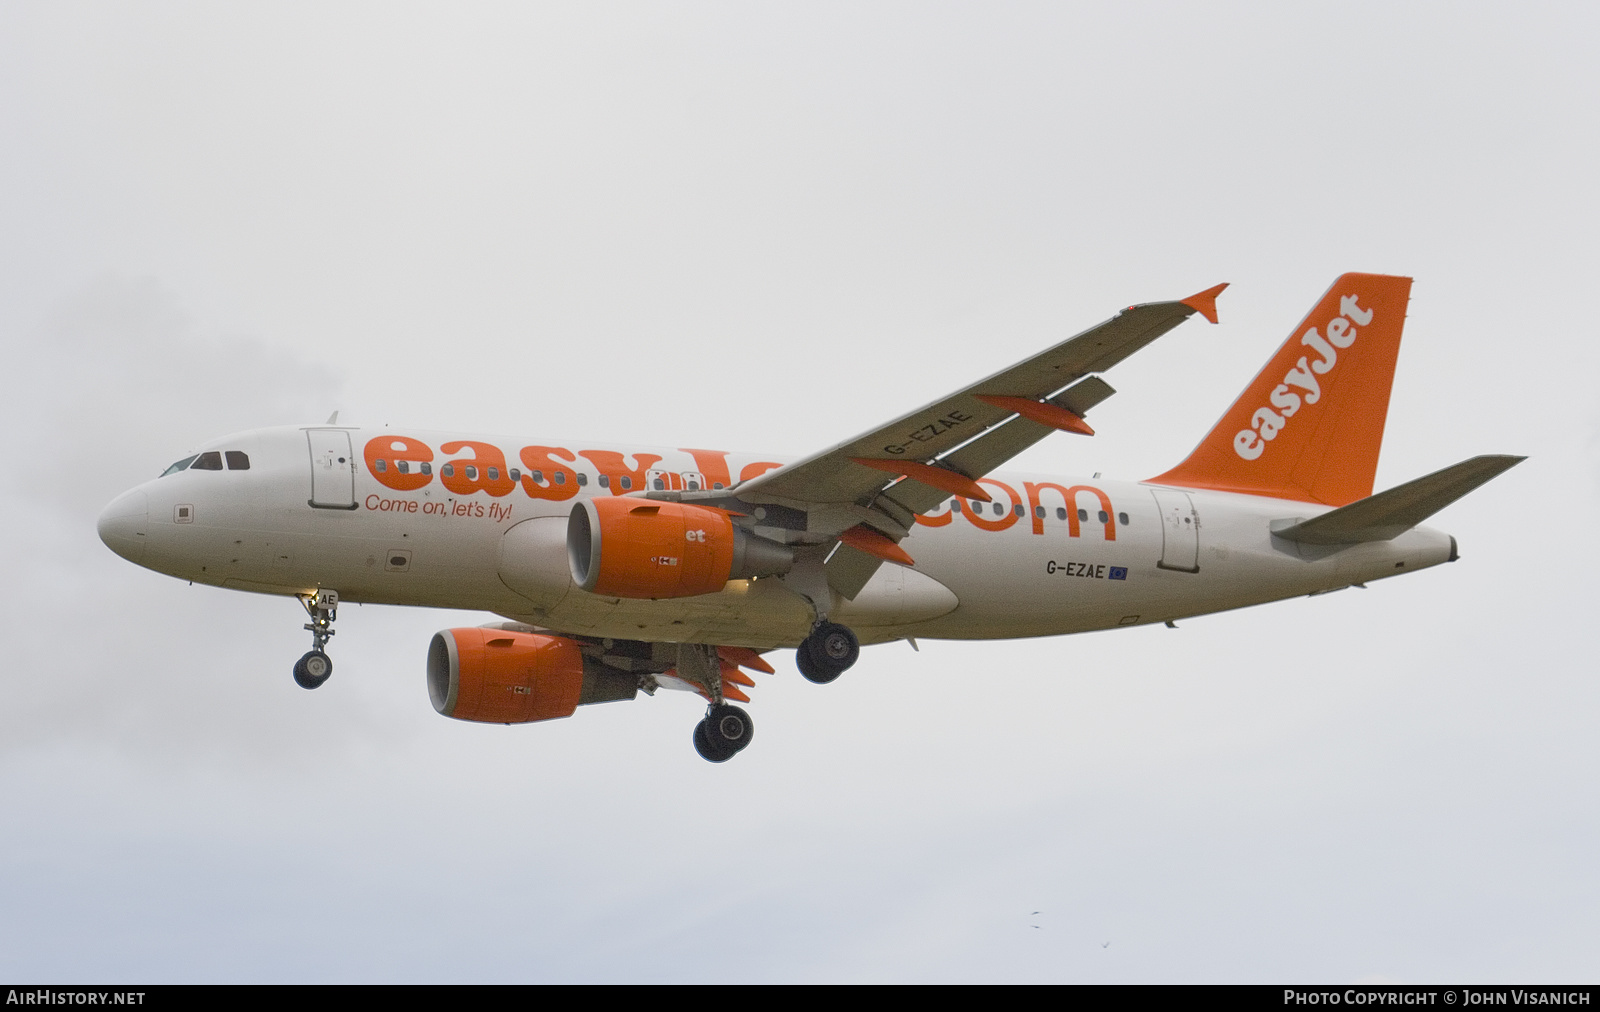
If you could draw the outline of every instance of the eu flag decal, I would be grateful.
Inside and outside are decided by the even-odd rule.
[[[1108,574],[1108,578],[1112,580],[1126,580],[1128,571],[1126,567],[1110,567]]]

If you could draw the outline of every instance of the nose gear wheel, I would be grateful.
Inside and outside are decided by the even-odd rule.
[[[295,683],[306,689],[315,689],[325,683],[331,676],[333,665],[327,654],[319,650],[312,650],[303,655],[296,663],[293,670]]]

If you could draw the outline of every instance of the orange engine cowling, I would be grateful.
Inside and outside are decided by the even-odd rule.
[[[734,525],[725,511],[683,503],[659,502],[629,497],[583,499],[574,505],[568,521],[567,546],[573,581],[584,590],[607,596],[644,599],[675,598],[719,592],[728,580],[785,573],[793,564],[793,549],[752,535]]]
[[[445,716],[463,720],[511,724],[537,721],[571,716],[580,701],[584,679],[584,666],[578,643],[561,637],[481,628],[454,628],[437,633],[430,644],[427,667],[429,694],[435,709]]]

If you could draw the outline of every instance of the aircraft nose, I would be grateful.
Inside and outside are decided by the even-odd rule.
[[[114,499],[101,514],[97,522],[97,531],[101,539],[113,552],[132,562],[141,563],[147,538],[148,524],[148,497],[142,490],[133,490]]]

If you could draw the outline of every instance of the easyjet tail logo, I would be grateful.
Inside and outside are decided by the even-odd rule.
[[[1314,326],[1301,337],[1300,343],[1317,354],[1317,359],[1302,355],[1269,396],[1271,407],[1261,406],[1252,415],[1249,428],[1240,430],[1233,439],[1234,450],[1243,460],[1252,461],[1261,457],[1268,443],[1279,435],[1303,406],[1317,404],[1323,394],[1318,377],[1328,375],[1338,364],[1338,350],[1351,348],[1358,335],[1357,327],[1365,327],[1373,321],[1374,312],[1359,308],[1356,295],[1344,295],[1340,301],[1340,313],[1325,325],[1325,337]]]

